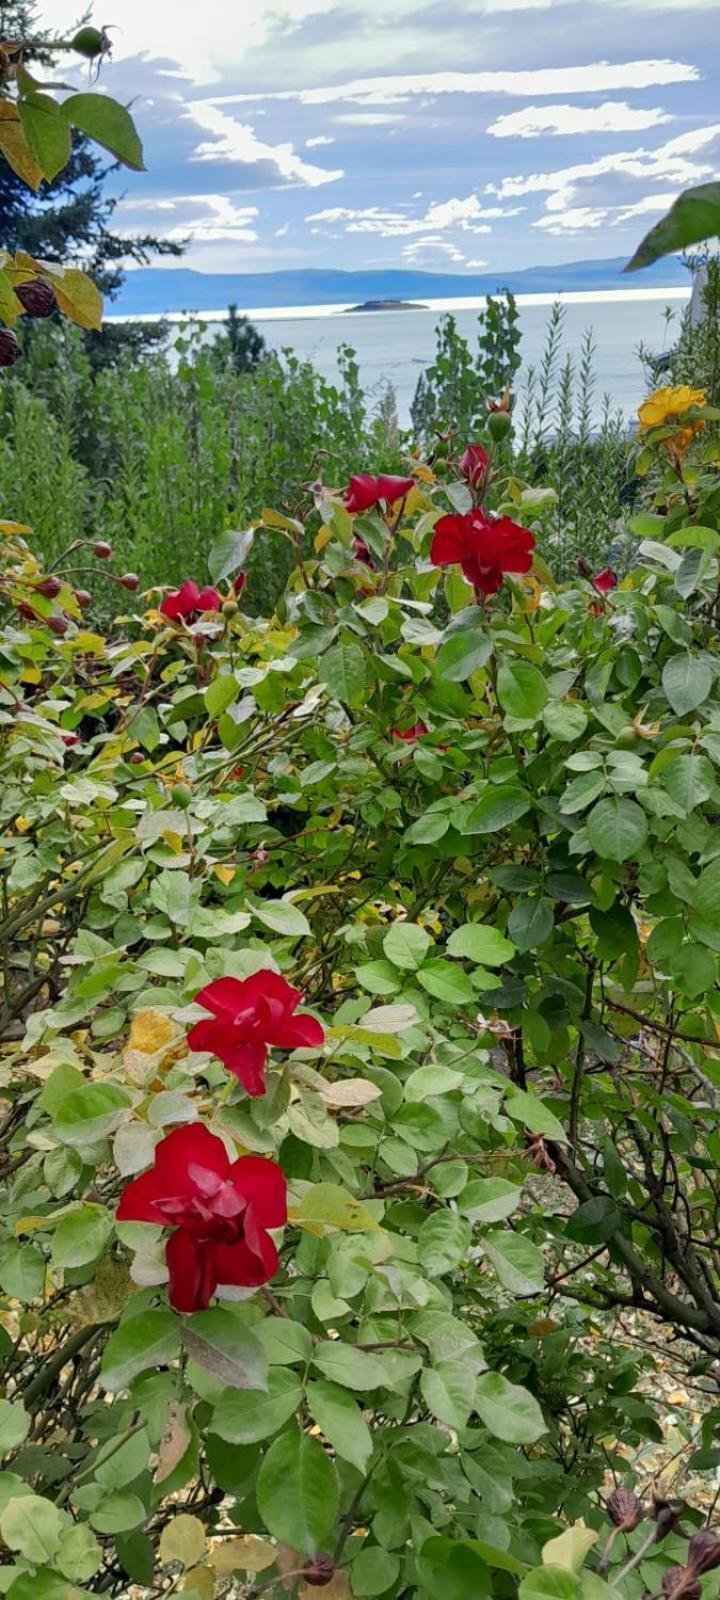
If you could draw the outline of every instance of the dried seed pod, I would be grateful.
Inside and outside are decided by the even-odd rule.
[[[51,574],[36,585],[37,592],[47,599],[53,599],[60,593],[62,586],[61,579]]]
[[[6,328],[0,328],[0,367],[11,367],[21,358],[21,348],[15,335],[12,331]]]
[[[96,540],[91,546],[93,554],[99,559],[107,560],[111,558],[112,554],[112,547],[107,541],[101,540]]]
[[[66,618],[60,615],[52,615],[47,620],[47,625],[55,635],[62,637],[67,633],[69,624]]]
[[[611,1493],[606,1503],[606,1510],[615,1527],[624,1531],[631,1531],[637,1527],[642,1519],[643,1513],[641,1503],[637,1496],[632,1490],[620,1487]]]
[[[306,1564],[302,1570],[305,1583],[311,1586],[327,1586],[332,1580],[335,1573],[335,1563],[331,1555],[326,1552],[318,1552],[314,1559]]]
[[[693,1534],[689,1541],[688,1550],[688,1564],[697,1575],[706,1573],[720,1566],[720,1539],[715,1532],[709,1529],[703,1529]]]
[[[34,279],[18,285],[15,289],[15,293],[27,315],[33,318],[43,319],[52,315],[58,305],[54,289],[50,283],[40,279]]]
[[[676,1600],[701,1600],[701,1587],[692,1568],[678,1565],[673,1565],[666,1570],[661,1580],[661,1587],[664,1594]]]
[[[139,588],[140,580],[139,575],[129,572],[120,576],[118,581],[123,586],[130,591],[135,591]]]
[[[81,609],[85,609],[92,601],[92,596],[90,592],[84,589],[78,589],[74,591],[74,596],[77,603]]]

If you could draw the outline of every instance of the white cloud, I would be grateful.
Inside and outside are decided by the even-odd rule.
[[[212,139],[201,142],[194,151],[191,159],[195,161],[228,161],[251,165],[266,162],[276,167],[279,179],[298,182],[314,187],[336,181],[343,176],[342,170],[326,170],[304,161],[295,151],[291,142],[271,145],[260,140],[250,125],[238,122],[210,102],[202,100],[188,102],[187,113],[200,127],[213,135]]]
[[[393,125],[404,118],[402,113],[395,112],[385,113],[362,111],[363,112],[349,113],[336,115],[333,120],[338,124],[361,126],[373,126]]]
[[[613,175],[676,184],[680,187],[692,184],[715,171],[715,163],[690,159],[706,147],[715,143],[720,137],[720,123],[688,132],[652,150],[643,148],[606,154],[594,160],[549,172],[506,178],[498,185],[488,185],[489,191],[503,199],[547,193],[546,210],[558,213],[565,212],[572,207],[582,184],[607,175]]]
[[[181,242],[187,239],[193,245],[201,243],[228,240],[251,243],[257,242],[259,236],[254,227],[254,221],[259,215],[258,207],[245,205],[236,206],[229,196],[216,194],[182,196],[175,199],[135,201],[131,198],[121,201],[118,209],[121,214],[139,211],[166,212],[174,215],[181,214],[180,220],[155,225],[154,232],[164,239]],[[135,229],[129,226],[121,231],[132,233]]]
[[[402,99],[417,95],[464,94],[504,94],[516,96],[599,93],[633,90],[674,83],[698,81],[699,71],[694,65],[667,59],[644,59],[623,63],[597,62],[585,65],[521,70],[463,72],[448,71],[356,79],[340,84],[277,91],[213,97],[215,104],[241,103],[260,100],[298,100],[305,104],[327,104],[345,101],[376,104],[378,95]]]
[[[335,141],[333,137],[323,135],[319,135],[306,139],[305,146],[307,149],[332,145]]]
[[[614,224],[621,224],[640,216],[656,213],[660,214],[668,210],[678,196],[676,190],[657,194],[653,196],[646,196],[629,206],[618,208],[618,215],[614,220]]]
[[[589,207],[570,208],[562,213],[550,213],[533,222],[533,227],[542,229],[555,235],[581,233],[599,228],[606,220],[608,214],[606,209],[593,209]]]
[[[561,136],[589,133],[640,131],[672,120],[661,108],[636,109],[623,102],[608,101],[596,107],[573,106],[568,104],[554,104],[543,106],[529,105],[517,111],[500,116],[486,131],[497,138],[513,138],[529,139],[548,135]]]
[[[488,266],[488,261],[481,259],[471,259],[466,262],[466,266],[468,270],[475,270],[482,269]]]
[[[309,222],[335,224],[339,222],[346,223],[346,233],[367,233],[389,238],[411,235],[435,234],[456,227],[464,233],[486,233],[491,231],[487,219],[517,215],[524,208],[497,206],[484,207],[475,194],[463,198],[457,197],[429,204],[422,217],[407,216],[403,211],[373,207],[361,209],[342,207],[328,208],[310,215],[305,219]]]
[[[402,252],[402,257],[412,264],[416,264],[420,260],[441,256],[447,260],[456,263],[465,262],[464,254],[453,244],[440,238],[429,237],[417,240],[404,246]]]

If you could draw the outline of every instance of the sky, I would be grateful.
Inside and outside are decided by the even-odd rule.
[[[121,231],[150,231],[189,243],[182,264],[204,272],[255,272],[299,268],[413,267],[462,273],[627,255],[683,188],[720,176],[720,0],[202,0],[124,0],[117,12],[113,63],[104,65],[99,86],[132,106],[145,147],[147,173],[122,175],[116,219]],[[53,25],[72,25],[77,15],[77,0],[50,0]]]

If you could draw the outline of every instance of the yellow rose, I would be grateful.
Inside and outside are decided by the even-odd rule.
[[[638,414],[642,430],[665,425],[678,419],[691,405],[702,407],[706,402],[706,394],[704,390],[695,390],[686,385],[658,389],[639,407]],[[691,425],[694,430],[702,426],[698,418]]]

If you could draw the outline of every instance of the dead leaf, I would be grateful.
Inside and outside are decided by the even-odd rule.
[[[230,1576],[238,1570],[254,1573],[263,1572],[275,1562],[277,1555],[276,1548],[267,1541],[252,1534],[220,1541],[213,1545],[209,1559],[216,1572],[223,1576]]]
[[[165,1423],[158,1451],[158,1461],[154,1476],[155,1483],[162,1483],[170,1476],[182,1459],[191,1441],[192,1435],[187,1420],[185,1408],[175,1400],[170,1400],[168,1405]]]
[[[331,1083],[323,1080],[319,1091],[326,1104],[336,1108],[352,1108],[365,1106],[380,1097],[382,1091],[374,1084],[361,1078],[352,1078]]]

